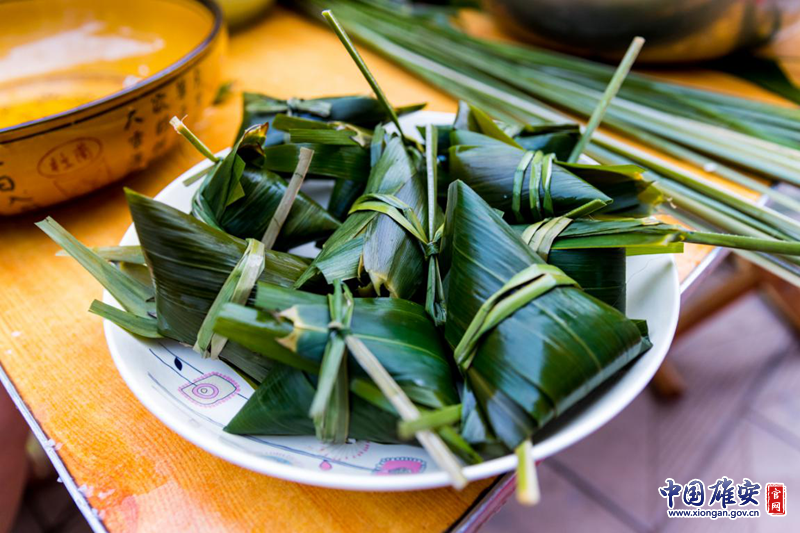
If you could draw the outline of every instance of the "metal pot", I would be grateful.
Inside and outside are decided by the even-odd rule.
[[[691,62],[717,58],[738,50],[765,44],[774,38],[779,31],[795,23],[800,17],[800,1],[796,0],[485,0],[488,8],[503,26],[518,37],[533,43],[578,54],[614,59],[620,58],[634,36],[641,35],[648,40],[639,60],[654,63]]]

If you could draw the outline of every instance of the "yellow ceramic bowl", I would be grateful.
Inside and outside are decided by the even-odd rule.
[[[226,38],[219,7],[209,0],[0,0],[0,215],[10,215],[57,203],[96,189],[144,166],[171,146],[178,138],[167,122],[173,116],[186,117],[190,125],[212,101],[220,83],[220,60]]]

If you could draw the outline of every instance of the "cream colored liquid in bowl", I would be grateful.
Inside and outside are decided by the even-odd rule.
[[[199,45],[202,36],[208,33],[213,22],[202,6],[188,0],[137,0],[126,5],[100,0],[20,0],[0,3],[0,129],[10,127],[66,111],[113,94],[134,85],[168,67]]]

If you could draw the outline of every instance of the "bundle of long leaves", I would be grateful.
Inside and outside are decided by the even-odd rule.
[[[800,160],[797,128],[799,109],[709,91],[632,73],[609,105],[603,122],[637,144],[598,131],[587,144],[584,152],[600,163],[625,166],[634,164],[644,169],[643,177],[670,201],[661,208],[686,224],[702,230],[795,242],[800,238],[800,223],[789,215],[800,213],[800,202],[747,172],[797,185]],[[518,128],[561,128],[574,123],[572,116],[588,117],[604,99],[603,87],[613,79],[614,67],[530,46],[475,38],[458,25],[456,10],[411,1],[369,0],[303,0],[295,4],[315,18],[323,7],[335,9],[344,27],[366,45],[393,60],[406,69],[457,98],[466,100]],[[738,250],[739,255],[800,286],[800,261],[780,254]],[[757,192],[770,200],[770,206],[757,205],[750,199],[708,178],[711,173]],[[681,160],[685,165],[674,164],[671,159]]]

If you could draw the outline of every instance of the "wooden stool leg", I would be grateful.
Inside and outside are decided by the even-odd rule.
[[[731,275],[725,285],[703,299],[693,302],[691,306],[687,306],[682,309],[675,336],[681,336],[736,301],[742,296],[759,286],[762,279],[759,269],[747,262],[739,262],[736,273]]]
[[[28,466],[25,453],[25,443],[28,432],[28,427],[5,390],[0,385],[0,532],[6,532],[10,530],[14,521],[28,474]]]
[[[729,280],[723,287],[707,297],[701,299],[682,309],[676,332],[676,338],[685,334],[736,301],[742,296],[759,286],[762,279],[759,270],[749,263],[738,262],[736,273],[731,275]],[[651,381],[651,389],[657,397],[664,399],[674,399],[680,397],[685,389],[686,383],[675,366],[667,357]]]
[[[800,332],[800,288],[799,288],[772,274],[765,271],[762,274],[762,280],[759,287],[772,306],[786,321],[790,325],[798,332]]]
[[[650,383],[651,389],[659,399],[675,399],[681,396],[685,390],[686,386],[685,381],[671,360],[665,359],[657,371]]]

